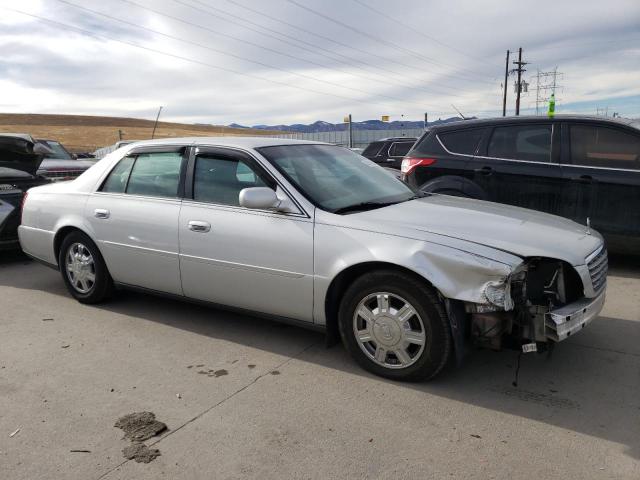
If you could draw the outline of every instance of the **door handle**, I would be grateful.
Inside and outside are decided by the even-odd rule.
[[[193,220],[188,222],[188,227],[191,231],[199,233],[206,233],[210,231],[211,227],[211,226],[208,222],[200,221],[193,221]]]
[[[486,176],[490,175],[493,173],[493,169],[492,168],[488,166],[485,166],[481,168],[474,169],[474,172],[479,173]]]
[[[94,212],[94,216],[99,219],[107,219],[110,217],[110,213],[109,210],[103,209],[95,209]]]

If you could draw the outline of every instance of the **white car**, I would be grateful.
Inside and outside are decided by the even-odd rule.
[[[601,236],[589,228],[555,216],[497,204],[438,195],[422,196],[369,160],[342,147],[310,142],[257,138],[204,138],[148,141],[126,146],[107,156],[74,181],[32,188],[25,199],[19,237],[25,253],[59,270],[71,294],[81,302],[94,303],[107,299],[115,286],[138,288],[176,297],[208,302],[326,330],[329,339],[340,337],[354,358],[369,371],[391,378],[414,380],[434,377],[452,357],[461,357],[467,342],[499,349],[506,340],[528,352],[562,340],[581,329],[600,312],[605,298],[607,258]]]

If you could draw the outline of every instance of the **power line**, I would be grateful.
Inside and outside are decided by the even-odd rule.
[[[352,68],[354,67],[352,58],[336,53],[300,39],[269,28],[246,19],[209,5],[201,0],[190,0],[210,10],[215,11],[228,16],[234,19],[254,25],[260,28],[292,40],[288,41],[243,25],[233,20],[229,20],[219,15],[202,9],[184,2],[184,0],[171,0],[174,2],[188,7],[197,11],[228,22],[233,23],[241,27],[298,48],[316,55],[319,55]],[[419,90],[429,93],[450,94],[445,92],[417,87],[402,83],[399,83],[407,88]],[[401,77],[406,78],[406,74],[400,74],[382,67],[379,68],[362,61],[356,60],[356,62],[368,65],[379,70],[384,70]],[[365,78],[369,80],[378,81],[370,77],[366,77],[342,70],[337,70],[348,74]],[[458,89],[442,84],[442,88],[458,91]],[[393,61],[407,68],[416,69],[410,65]],[[345,58],[349,61],[342,61],[335,58],[336,54]],[[334,56],[330,56],[317,51],[320,50],[327,51]],[[300,43],[311,46],[311,49],[300,46]],[[333,67],[323,65],[319,65],[324,68],[333,69]],[[297,57],[294,57],[304,61],[311,61]],[[379,57],[384,60],[388,60],[383,57]],[[382,82],[388,85],[388,82]]]
[[[378,96],[404,103],[402,99],[382,94],[376,94],[318,78],[313,76],[277,67],[263,62],[257,61],[218,49],[196,42],[168,34],[131,22],[114,17],[110,15],[75,4],[66,0],[56,0],[59,2],[72,7],[127,25],[175,40],[215,52],[219,54],[228,56],[271,69],[310,80],[361,93]]]
[[[472,60],[485,65],[485,63],[457,48],[447,44],[436,38],[426,34],[423,31],[412,26],[375,8],[361,0],[352,0],[352,1],[369,10],[410,30],[427,39],[453,51]]]
[[[1,7],[6,9],[35,19],[39,21],[67,29],[74,30],[88,36],[95,38],[109,40],[161,55],[206,67],[238,75],[256,79],[283,86],[320,95],[333,97],[365,104],[372,105],[370,101],[312,89],[289,83],[267,78],[257,75],[240,71],[233,69],[212,64],[195,59],[167,52],[135,43],[127,40],[118,39],[104,34],[100,34],[65,23],[54,20],[31,13],[7,7]],[[386,108],[388,104],[376,104]]]
[[[367,62],[335,52],[305,41],[298,37],[294,37],[253,22],[212,6],[201,0],[190,0],[209,9],[217,11],[234,18],[238,19],[287,38],[291,39],[296,42],[295,46],[299,47],[298,43],[302,43],[311,47],[315,50],[321,50],[340,57],[345,58],[348,62],[340,62],[353,68],[353,62],[365,65],[378,71],[383,70],[392,74],[406,78],[406,72],[399,73],[389,69],[381,65],[373,65]],[[327,36],[316,33],[280,19],[242,4],[234,0],[227,0],[227,2],[258,15],[272,20],[307,34],[314,36],[341,46],[381,60],[385,62],[391,62],[409,69],[424,73],[424,70],[419,68],[391,58],[384,57],[333,39]],[[467,77],[463,80],[471,81]],[[456,91],[459,89],[451,88]]]
[[[231,39],[237,42],[242,43],[292,59],[308,63],[327,70],[332,70],[332,68],[324,64],[293,55],[231,35],[216,30],[160,11],[150,7],[147,7],[131,0],[120,0],[121,2],[130,4],[139,8],[170,19],[205,31],[217,36]],[[459,96],[449,93],[434,89],[428,89],[410,86],[405,84],[406,88],[410,88],[432,94],[442,94],[454,96]],[[227,21],[225,18],[177,0],[173,0],[176,2],[194,9],[199,12]],[[393,86],[388,83],[353,73],[341,70],[336,70],[350,75],[381,83],[388,86]],[[249,30],[266,35],[285,43],[290,43],[272,36],[259,32],[254,29]],[[314,51],[298,46],[298,48],[314,53]],[[244,28],[249,28],[234,22],[233,22]],[[443,88],[451,88],[444,85]]]
[[[285,0],[288,2],[302,9],[331,22],[341,26],[346,29],[354,32],[380,43],[391,47],[397,50],[400,50],[425,62],[437,66],[446,66],[454,68],[458,68],[457,67],[432,59],[412,50],[395,43],[376,36],[352,26],[323,13],[306,6],[295,0]],[[452,74],[447,74],[441,73],[438,75],[454,78],[459,78],[467,81],[471,80],[467,77]]]

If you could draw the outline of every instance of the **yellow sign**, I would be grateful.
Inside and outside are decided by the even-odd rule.
[[[350,120],[348,115],[346,116],[344,116],[343,121],[345,123],[349,123]]]
[[[390,116],[388,115],[382,115],[381,117],[381,121],[384,122],[388,122],[390,120]]]

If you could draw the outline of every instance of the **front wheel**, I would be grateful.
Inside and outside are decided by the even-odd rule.
[[[380,271],[365,275],[356,280],[347,290],[341,302],[339,313],[339,322],[341,337],[348,351],[361,366],[372,373],[391,379],[413,381],[430,379],[437,375],[446,364],[452,349],[452,340],[446,313],[435,291],[424,282],[407,274],[390,271]]]
[[[112,294],[113,282],[110,276],[105,263],[95,243],[84,233],[76,231],[67,235],[64,239],[60,249],[58,262],[64,282],[72,296],[80,302],[89,304],[98,303],[106,299]]]

